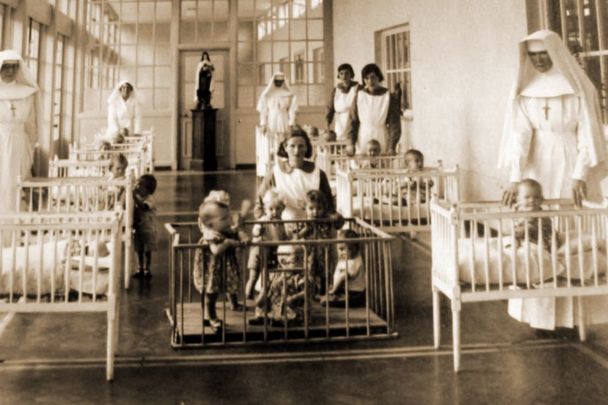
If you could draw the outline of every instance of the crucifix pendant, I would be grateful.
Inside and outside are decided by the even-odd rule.
[[[545,99],[545,106],[541,108],[544,110],[545,118],[545,120],[548,120],[548,115],[550,108],[548,105],[548,99]]]
[[[8,103],[10,103],[9,111],[10,110],[12,112],[12,116],[15,117],[15,114],[16,108],[13,102],[12,101]]]

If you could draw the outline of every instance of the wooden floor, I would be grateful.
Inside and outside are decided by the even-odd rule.
[[[317,302],[313,302],[310,319],[307,332],[305,325],[274,326],[268,321],[265,332],[264,325],[249,325],[247,321],[255,318],[253,301],[247,301],[247,311],[231,311],[226,304],[225,312],[223,302],[217,305],[218,318],[224,320],[224,328],[215,334],[209,326],[203,324],[201,303],[185,303],[183,307],[177,306],[176,317],[176,338],[178,345],[198,344],[203,343],[237,342],[256,342],[276,340],[337,337],[387,335],[388,331],[387,322],[371,310],[367,312],[366,308],[350,308],[347,316],[345,308],[327,308]]]

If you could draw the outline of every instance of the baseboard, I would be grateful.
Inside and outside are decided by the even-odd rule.
[[[235,170],[248,170],[255,169],[256,167],[255,163],[251,163],[253,164],[238,164],[235,166]]]

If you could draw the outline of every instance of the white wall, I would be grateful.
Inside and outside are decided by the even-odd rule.
[[[441,159],[448,165],[459,164],[462,169],[463,198],[468,199],[496,199],[500,194],[500,187],[506,180],[506,172],[496,169],[496,164],[506,102],[517,65],[517,41],[526,34],[525,0],[479,0],[382,0],[382,7],[375,6],[378,2],[371,0],[341,0],[334,2],[334,58],[336,66],[347,61],[352,64],[360,82],[360,70],[367,63],[375,61],[374,32],[389,27],[406,23],[410,24],[412,68],[412,92],[413,114],[412,133],[408,135],[408,144],[423,151],[428,163]]]

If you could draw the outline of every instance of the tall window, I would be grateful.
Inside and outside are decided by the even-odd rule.
[[[237,38],[238,43],[237,58],[238,97],[237,104],[239,108],[252,108],[274,72],[280,70],[284,72],[301,106],[321,106],[325,101],[324,76],[314,72],[325,71],[324,59],[315,54],[315,50],[324,48],[324,33],[323,4],[322,0],[240,0],[236,2],[237,8],[238,27]]]
[[[401,90],[401,109],[412,108],[411,89],[411,76],[409,27],[407,24],[385,30],[378,33],[379,40],[381,61],[380,64],[384,73],[386,86],[392,93],[399,89]]]
[[[170,108],[168,95],[171,81],[170,28],[171,0],[92,0],[87,19],[87,29],[89,36],[86,69],[89,76],[87,84],[84,110],[99,110],[115,85],[119,80],[127,80],[136,86],[144,108],[148,110],[161,110]]]
[[[54,76],[52,116],[51,125],[52,137],[53,141],[59,139],[61,132],[62,134],[63,101],[62,97],[65,85],[64,80],[65,50],[66,37],[58,33],[57,39],[54,72]]]
[[[547,28],[560,34],[571,51],[577,58],[596,87],[600,96],[602,111],[603,121],[608,124],[608,1],[604,0],[540,0],[540,1],[527,1],[528,23],[531,31],[542,28]]]
[[[38,80],[38,76],[40,53],[40,41],[42,25],[29,17],[28,21],[27,40],[26,44],[25,57],[24,59],[31,73],[36,80]]]
[[[201,41],[207,41],[210,39],[217,41],[228,41],[228,6],[229,8],[228,0],[182,0],[180,3],[180,43],[195,43],[200,44]]]

